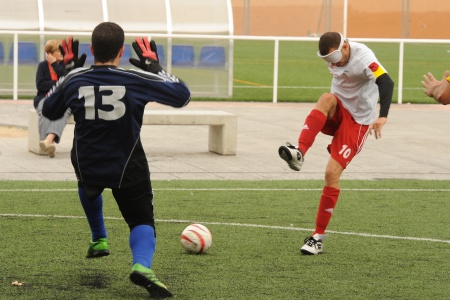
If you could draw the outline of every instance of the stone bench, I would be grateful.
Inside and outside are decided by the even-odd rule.
[[[143,125],[209,125],[209,136],[208,147],[209,151],[223,155],[236,155],[237,141],[237,116],[231,113],[220,111],[202,111],[180,110],[145,110],[143,118]],[[39,146],[38,115],[34,109],[30,109],[28,119],[28,147],[29,151],[39,155],[47,155],[41,150]],[[68,124],[74,124],[73,116],[68,119]]]

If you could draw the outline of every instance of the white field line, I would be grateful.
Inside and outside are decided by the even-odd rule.
[[[279,226],[275,226],[255,224],[236,223],[214,222],[208,222],[189,220],[180,220],[170,219],[166,220],[160,219],[155,219],[156,222],[177,223],[184,223],[188,224],[195,223],[199,223],[209,225],[229,226],[259,228],[280,230],[303,231],[307,231],[311,232],[314,229],[306,228],[291,227]],[[450,240],[444,240],[428,238],[406,237],[402,236],[382,235],[364,233],[350,232],[346,232],[332,231],[328,230],[327,232],[329,233],[345,235],[352,235],[356,236],[377,238],[392,239],[414,241],[445,243],[450,244]],[[53,215],[31,214],[12,214],[2,213],[0,216],[2,217],[25,218],[33,218],[76,219],[85,219],[85,216],[73,216]],[[113,217],[105,217],[106,220],[123,220],[123,218]]]
[[[324,188],[155,188],[154,191],[322,191]],[[371,191],[394,192],[450,192],[450,189],[429,189],[401,188],[397,189],[383,188],[342,188],[341,191],[353,191],[357,192],[364,191]],[[0,189],[0,193],[3,192],[77,192],[77,189]]]
[[[323,89],[328,90],[331,88],[328,86],[278,86],[279,89]],[[246,85],[244,86],[238,85],[234,85],[233,88],[238,89],[271,89],[274,87],[271,85],[267,85],[253,86],[255,85],[250,86]],[[423,90],[423,88],[415,87],[404,87],[401,89],[406,90]]]
[[[275,189],[272,188],[162,188],[153,190],[158,191],[321,191],[322,188]],[[364,233],[329,231],[326,232],[337,234],[379,238],[395,239],[417,241],[423,241],[447,243],[450,244],[450,240],[443,240],[428,238],[405,237],[386,235],[380,235]],[[201,222],[199,223],[229,226],[235,226],[261,228],[287,230],[302,231],[311,231],[314,229],[304,228],[289,227],[252,224],[233,223],[213,222]],[[450,189],[341,189],[341,191],[374,191],[397,192],[450,192]],[[55,218],[78,219],[84,219],[84,216],[66,216],[50,215],[28,214],[0,214],[0,216],[7,217],[16,217]],[[78,189],[0,189],[0,192],[76,192]],[[155,220],[159,222],[182,223],[193,223],[196,221],[184,220]],[[122,218],[106,217],[104,219],[117,220],[122,220]]]

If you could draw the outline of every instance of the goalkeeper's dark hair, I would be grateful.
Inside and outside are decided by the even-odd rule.
[[[94,56],[96,62],[104,63],[113,60],[117,55],[120,49],[123,47],[125,38],[124,31],[120,26],[115,23],[111,22],[103,22],[96,26],[92,32],[91,43],[93,48]]]

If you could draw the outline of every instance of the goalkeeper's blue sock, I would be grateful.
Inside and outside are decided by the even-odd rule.
[[[154,254],[156,247],[156,239],[154,229],[149,225],[138,225],[132,229],[130,233],[129,244],[131,249],[133,260],[133,265],[138,263],[147,268],[151,268]]]
[[[102,208],[103,206],[103,201],[101,193],[95,200],[89,200],[86,195],[84,188],[79,187],[78,192],[80,200],[89,224],[92,236],[92,241],[96,241],[100,238],[106,238],[107,236],[106,228],[105,228]]]

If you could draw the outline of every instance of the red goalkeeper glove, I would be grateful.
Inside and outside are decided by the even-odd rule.
[[[62,54],[64,58],[65,70],[65,74],[69,73],[72,70],[76,68],[83,67],[84,64],[86,59],[86,54],[83,53],[79,58],[78,55],[78,51],[79,41],[77,40],[73,41],[73,37],[69,37],[69,38],[67,42],[64,38],[61,43],[63,45],[59,46],[59,47]]]
[[[139,60],[132,58],[129,59],[129,62],[135,66],[145,71],[151,72],[157,74],[163,70],[159,63],[159,59],[158,57],[156,44],[153,40],[149,42],[148,37],[136,38],[132,45],[134,50],[138,56]]]

